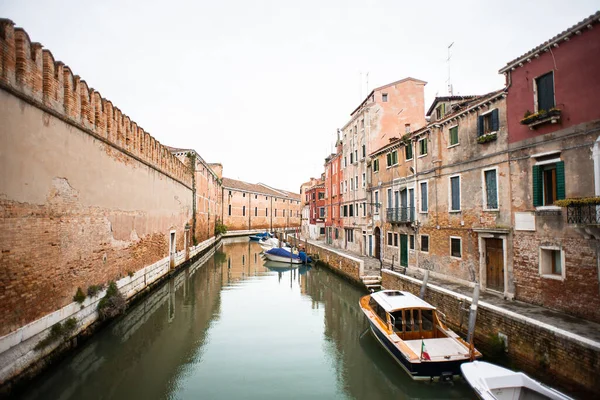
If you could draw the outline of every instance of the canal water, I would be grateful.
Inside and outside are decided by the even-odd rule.
[[[314,267],[282,268],[270,265],[261,259],[259,244],[244,239],[227,241],[204,261],[189,266],[130,308],[125,315],[100,331],[72,354],[30,383],[25,391],[13,394],[16,398],[35,399],[373,399],[473,399],[475,395],[462,380],[446,383],[412,381],[372,336],[357,301],[364,293],[325,268]]]

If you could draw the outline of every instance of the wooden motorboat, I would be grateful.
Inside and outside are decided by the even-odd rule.
[[[473,359],[481,357],[481,353],[470,347],[468,343],[447,327],[439,317],[436,308],[411,293],[397,290],[383,290],[361,298],[359,303],[362,310],[369,320],[371,331],[380,343],[408,373],[414,379],[450,379],[454,376],[460,375],[460,365]]]
[[[555,400],[566,400],[571,398],[539,382],[532,379],[525,374],[520,372],[515,372],[499,366],[485,362],[477,361],[473,361],[475,362],[462,364],[461,368],[464,377],[477,394],[480,399],[489,400],[508,400],[519,399],[542,400],[548,399]]]

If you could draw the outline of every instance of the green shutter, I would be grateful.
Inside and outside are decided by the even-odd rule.
[[[540,166],[534,164],[532,173],[533,193],[533,207],[541,206],[543,201],[542,184],[542,172]]]
[[[497,132],[499,129],[499,114],[498,109],[494,109],[492,112],[491,119],[492,117],[492,130],[493,132]]]
[[[565,184],[564,161],[561,161],[556,163],[556,170],[557,192],[557,200],[561,200],[566,198],[565,193],[566,195]]]
[[[478,137],[483,135],[483,116],[478,116],[477,129],[477,135]]]

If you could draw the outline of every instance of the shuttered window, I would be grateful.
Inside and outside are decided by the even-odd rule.
[[[537,111],[543,110],[547,111],[554,107],[555,107],[554,94],[554,85],[553,72],[550,72],[537,78],[536,77],[537,101]]]
[[[412,146],[412,142],[408,142],[410,143],[405,146],[405,156],[406,160],[409,160],[413,158]]]
[[[532,173],[533,204],[535,207],[540,206],[546,206],[553,205],[556,200],[566,199],[564,161],[560,161],[555,163],[543,165],[534,165]]]
[[[419,155],[426,155],[427,153],[427,139],[423,139],[419,140]]]
[[[421,212],[427,212],[428,210],[428,191],[427,182],[422,182],[420,183],[421,201]]]
[[[449,133],[449,146],[455,145],[458,144],[458,126],[453,126],[455,127],[450,128]]]
[[[496,170],[488,170],[484,172],[485,189],[486,209],[498,209],[497,178]]]
[[[499,114],[498,109],[494,109],[494,110],[478,117],[477,131],[477,135],[480,136],[491,133],[499,131]]]
[[[455,177],[451,177],[450,179],[451,201],[451,206],[450,210],[453,211],[460,211],[460,178],[461,177],[457,176]]]

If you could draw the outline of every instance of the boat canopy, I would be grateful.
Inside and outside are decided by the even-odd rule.
[[[411,293],[403,291],[393,290],[384,290],[372,294],[371,296],[386,312],[390,313],[397,310],[418,308],[434,310],[436,308]]]
[[[276,256],[278,256],[288,258],[298,259],[300,257],[297,255],[293,254],[286,250],[282,248],[275,248],[268,250],[266,253]]]

